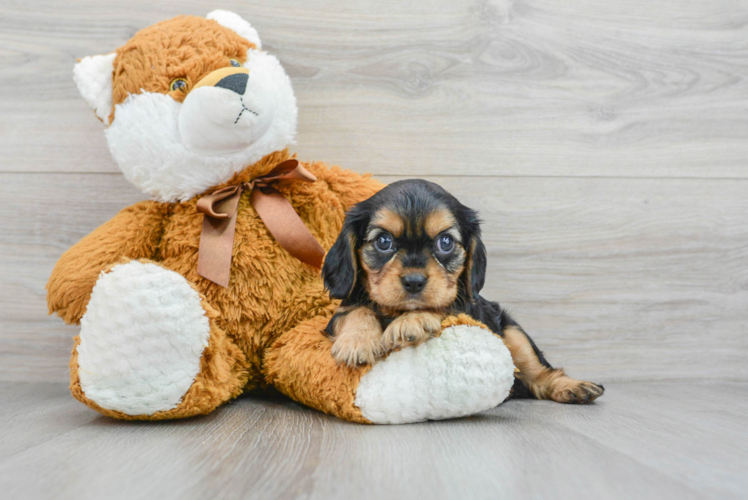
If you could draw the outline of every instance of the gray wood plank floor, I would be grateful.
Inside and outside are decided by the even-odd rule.
[[[173,422],[149,423],[122,422],[102,417],[71,399],[64,384],[0,384],[0,490],[5,498],[62,499],[178,498],[183,500],[213,498],[362,498],[456,498],[485,499],[510,498],[639,499],[744,498],[748,492],[748,399],[748,382],[689,382],[609,383],[604,398],[588,407],[533,401],[509,401],[494,409],[467,419],[400,426],[365,426],[346,423],[285,400],[244,397],[209,416]]]

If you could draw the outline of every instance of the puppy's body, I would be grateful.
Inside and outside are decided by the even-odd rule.
[[[603,386],[568,378],[561,369],[553,369],[530,338],[498,303],[489,301],[478,295],[484,284],[486,265],[486,252],[480,236],[478,215],[436,184],[421,180],[404,180],[392,184],[350,210],[338,239],[326,257],[323,269],[325,284],[332,297],[342,299],[341,306],[328,324],[327,333],[334,338],[333,355],[337,361],[353,366],[370,363],[391,350],[423,342],[440,330],[442,319],[450,314],[467,313],[504,338],[518,370],[513,393],[514,397],[533,397],[567,403],[587,403],[603,394]]]

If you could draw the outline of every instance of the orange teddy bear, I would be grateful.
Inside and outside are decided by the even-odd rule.
[[[505,399],[513,382],[513,364],[501,339],[468,318],[447,318],[443,334],[417,347],[404,349],[373,365],[354,369],[337,365],[330,354],[331,340],[322,332],[337,303],[325,293],[318,269],[325,251],[334,244],[348,208],[378,191],[383,185],[371,178],[317,162],[299,163],[287,151],[296,134],[297,110],[291,83],[277,59],[263,51],[256,31],[241,16],[225,11],[214,11],[206,17],[180,16],[142,30],[113,54],[82,58],[73,71],[79,91],[107,127],[105,134],[112,154],[127,179],[153,199],[129,206],[67,251],[58,262],[47,285],[49,308],[68,322],[82,325],[71,358],[71,391],[77,399],[106,415],[124,419],[162,419],[204,414],[246,391],[272,386],[301,403],[350,421],[370,423],[401,423],[468,415],[494,406]]]

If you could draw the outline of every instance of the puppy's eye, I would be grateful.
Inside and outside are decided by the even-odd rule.
[[[379,235],[375,241],[375,245],[378,250],[382,252],[388,252],[392,250],[393,244],[392,237],[387,234]]]
[[[188,87],[187,80],[184,78],[177,78],[173,80],[172,81],[170,85],[170,90],[173,91],[179,90],[183,92],[187,90],[187,85]]]
[[[231,57],[230,62],[231,66],[237,67],[241,67],[242,65],[240,61],[236,59],[232,58]]]
[[[441,235],[437,240],[437,248],[440,253],[446,254],[451,253],[455,246],[454,241],[452,237],[448,235]]]

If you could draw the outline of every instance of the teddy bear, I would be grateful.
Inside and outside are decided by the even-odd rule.
[[[158,420],[206,414],[243,393],[274,388],[298,402],[345,420],[363,423],[404,423],[469,415],[495,406],[506,398],[512,385],[514,370],[509,353],[500,338],[467,316],[446,318],[442,334],[421,345],[398,350],[372,366],[339,366],[330,354],[332,341],[323,331],[337,304],[324,290],[319,267],[340,231],[347,209],[377,192],[383,185],[371,177],[318,162],[300,162],[288,149],[295,141],[298,109],[291,82],[277,58],[263,51],[257,31],[239,15],[218,9],[204,17],[182,15],[141,30],[114,53],[81,58],[73,68],[76,87],[104,125],[109,150],[127,180],[151,198],[126,208],[65,252],[56,265],[47,284],[49,310],[71,324],[80,324],[70,360],[70,389],[75,398],[105,415],[121,419]]]

